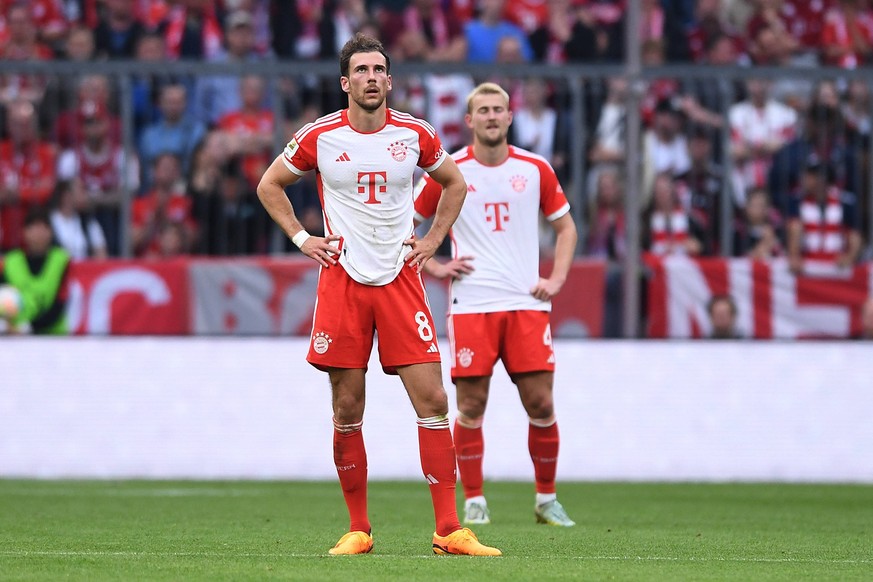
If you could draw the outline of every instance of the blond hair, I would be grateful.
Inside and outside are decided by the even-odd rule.
[[[466,100],[467,106],[467,113],[472,113],[472,102],[475,97],[479,95],[500,95],[509,107],[509,94],[499,85],[492,82],[485,82],[480,84],[471,91]]]

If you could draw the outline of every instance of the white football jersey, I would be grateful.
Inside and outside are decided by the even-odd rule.
[[[372,133],[361,133],[350,127],[346,109],[325,116],[301,128],[285,148],[283,156],[286,167],[293,173],[301,175],[311,170],[317,170],[317,185],[323,208],[325,232],[342,236],[338,244],[339,262],[353,279],[359,283],[378,286],[391,283],[404,266],[404,258],[412,248],[402,243],[413,234],[413,179],[417,165],[429,173],[438,168],[446,157],[438,137],[430,125],[408,114],[388,109],[384,127]]]
[[[450,313],[455,314],[523,310],[551,311],[551,302],[535,299],[530,292],[539,280],[539,215],[541,211],[550,222],[568,213],[570,206],[552,168],[543,157],[510,145],[508,158],[498,166],[486,166],[474,158],[472,147],[467,147],[453,155],[468,185],[468,193],[459,217],[451,229],[454,257],[473,256],[474,272],[452,282]],[[439,184],[426,175],[415,187],[415,218],[423,221],[434,214],[442,191]]]

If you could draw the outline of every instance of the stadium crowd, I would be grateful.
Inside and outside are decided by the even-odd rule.
[[[567,86],[537,78],[497,80],[510,90],[515,115],[510,141],[549,158],[567,189],[574,163],[585,167],[584,254],[618,262],[626,249],[623,196],[636,195],[644,202],[643,248],[657,254],[787,256],[796,267],[802,255],[850,264],[866,256],[862,233],[867,232],[871,106],[869,83],[838,78],[817,83],[804,79],[804,69],[811,66],[864,67],[873,57],[873,12],[867,0],[641,0],[642,64],[696,63],[717,66],[781,65],[787,73],[778,79],[657,79],[647,82],[642,101],[643,184],[624,184],[626,80],[620,77],[584,79],[588,137],[583,160],[571,160],[572,129]],[[271,251],[272,226],[254,194],[258,179],[276,153],[274,110],[283,112],[280,134],[287,140],[295,128],[343,105],[335,79],[143,74],[132,79],[134,156],[124,149],[117,79],[94,70],[76,77],[53,78],[25,73],[0,75],[0,253],[20,247],[25,216],[33,206],[49,206],[56,239],[76,259],[124,255],[122,231],[128,229],[132,255],[157,258],[189,254],[253,254]],[[83,64],[123,58],[151,64],[182,59],[232,63],[334,59],[340,46],[357,30],[381,38],[395,61],[494,63],[618,63],[624,59],[625,0],[32,0],[0,2],[0,54],[4,60],[65,59]],[[431,121],[450,151],[468,140],[463,121],[465,97],[479,80],[463,73],[396,77],[390,105]],[[315,181],[308,179],[288,191],[309,233],[323,229]],[[721,224],[731,225],[731,249],[721,249]],[[122,200],[132,194],[130,224],[122,224]],[[730,192],[732,216],[723,222],[721,197]],[[718,137],[729,128],[729,145]]]

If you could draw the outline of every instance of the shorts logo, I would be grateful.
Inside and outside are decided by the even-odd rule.
[[[474,352],[468,348],[465,347],[460,349],[457,354],[458,362],[460,366],[464,368],[468,368],[472,363]]]
[[[510,177],[511,186],[515,192],[521,192],[525,190],[527,182],[527,180],[524,176],[517,175]]]
[[[317,332],[313,337],[312,343],[313,349],[317,354],[321,355],[327,352],[329,348],[330,343],[333,341],[327,333],[323,332]]]
[[[401,141],[391,143],[389,147],[387,148],[391,155],[394,160],[398,162],[402,162],[406,159],[408,150],[408,145]]]

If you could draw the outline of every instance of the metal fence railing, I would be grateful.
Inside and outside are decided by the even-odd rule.
[[[516,115],[512,140],[551,159],[567,192],[581,236],[580,252],[635,266],[639,265],[638,249],[652,250],[652,234],[646,207],[658,203],[660,189],[668,189],[696,223],[701,253],[727,256],[736,253],[751,190],[763,190],[771,203],[770,214],[779,228],[790,211],[790,201],[812,156],[822,157],[821,175],[856,197],[857,223],[868,246],[873,237],[873,164],[870,147],[873,118],[873,70],[806,69],[673,66],[645,69],[633,66],[460,65],[399,63],[392,68],[395,87],[388,104],[421,116],[434,124],[449,149],[466,142],[463,120],[465,92],[480,80],[498,80],[510,93]],[[16,206],[60,199],[53,184],[85,177],[105,229],[111,254],[122,256],[159,251],[159,243],[142,240],[159,232],[143,232],[143,197],[159,179],[171,181],[190,201],[191,225],[184,251],[208,254],[280,253],[293,250],[273,228],[253,197],[253,180],[301,124],[342,105],[336,62],[276,62],[239,65],[192,62],[145,63],[133,62],[4,62],[0,62],[3,149],[0,206],[3,245],[13,244]],[[253,79],[249,90],[263,92],[264,125],[251,120],[232,124],[219,121],[215,95],[241,85],[241,79]],[[22,168],[22,158],[33,164],[34,149],[17,150],[25,124],[33,122],[37,140],[48,145],[55,167],[39,170],[51,180],[41,182]],[[181,87],[188,127],[150,140],[149,128],[166,115],[168,87]],[[105,116],[104,140],[117,146],[117,175],[109,176],[111,163],[83,150],[85,140],[96,140],[91,118]],[[600,212],[609,207],[626,218],[617,232],[601,232]],[[307,208],[318,202],[306,182],[289,193],[295,203]],[[179,152],[179,167],[155,167],[163,148]],[[83,158],[97,169],[95,176],[82,174]],[[626,293],[640,283],[630,276]],[[236,216],[230,209],[247,208]]]

